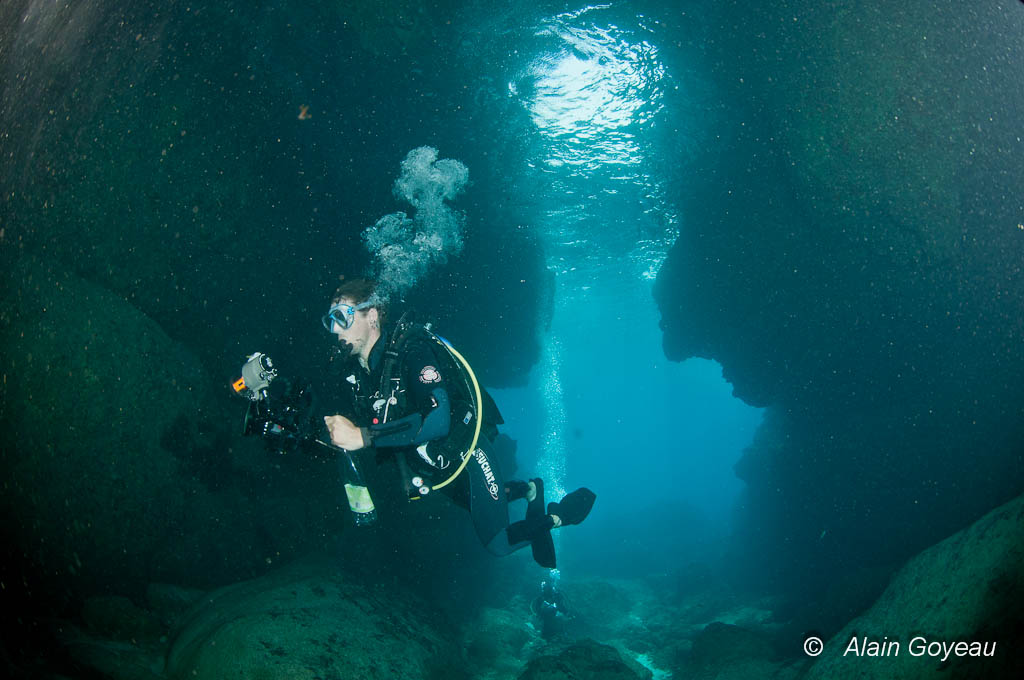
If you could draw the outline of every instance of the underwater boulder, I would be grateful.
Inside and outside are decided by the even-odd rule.
[[[698,680],[711,679],[722,680],[761,677],[785,677],[772,646],[765,634],[735,625],[719,622],[708,624],[694,639],[692,648],[683,662],[682,677]]]
[[[584,639],[565,648],[557,654],[539,656],[530,661],[523,673],[519,676],[519,680],[639,680],[652,677],[648,670],[645,675],[640,675],[629,667],[615,648],[589,639]]]
[[[602,580],[593,580],[574,583],[564,589],[572,609],[579,613],[590,628],[609,633],[620,630],[624,622],[629,620],[633,609],[639,598],[639,594],[628,592],[626,583],[614,583]]]
[[[83,604],[81,616],[88,629],[98,635],[111,640],[158,639],[162,632],[162,624],[152,613],[138,606],[128,598],[121,596],[101,596],[88,597]]]
[[[1024,495],[995,509],[970,526],[920,553],[901,568],[873,606],[825,643],[823,652],[807,676],[807,680],[838,680],[900,677],[909,680],[968,678],[1008,679],[1024,677],[1024,659],[1020,656],[1024,633]],[[942,648],[941,642],[951,646],[963,641],[966,646]]]
[[[275,679],[308,678],[408,678],[461,677],[462,658],[460,649],[434,610],[416,595],[391,588],[370,587],[345,580],[338,565],[305,565],[292,566],[208,594],[181,622],[167,651],[164,677],[175,680],[217,680],[230,677]]]
[[[524,650],[531,641],[532,636],[527,624],[528,618],[517,612],[501,609],[485,607],[481,609],[474,624],[466,627],[463,643],[469,661],[477,666],[501,671],[511,675],[521,669],[523,664],[522,659]]]
[[[140,593],[149,579],[208,583],[243,564],[252,567],[258,563],[248,500],[224,487],[223,471],[230,469],[229,422],[195,357],[168,337],[157,324],[119,296],[75,276],[24,261],[9,271],[2,282],[5,294],[0,304],[0,366],[3,409],[0,418],[3,443],[0,460],[5,480],[2,507],[6,523],[7,569],[19,570],[14,579],[30,592],[46,579],[52,597],[80,597],[111,590],[123,595]]]
[[[152,583],[147,586],[145,594],[145,601],[148,607],[165,627],[169,628],[185,614],[205,595],[205,591],[166,583]]]
[[[60,641],[80,669],[89,669],[113,680],[219,680],[223,678],[260,678],[264,680],[292,680],[296,678],[450,678],[457,680],[467,677],[463,654],[452,633],[454,629],[428,602],[401,586],[368,585],[343,576],[343,565],[304,561],[279,568],[260,577],[201,594],[189,611],[175,615],[175,623],[168,629],[154,630],[151,622],[167,612],[148,611],[118,602],[97,602],[94,608],[103,613],[102,626],[90,625],[81,631],[71,624],[63,626]],[[196,592],[184,592],[169,597],[173,609]],[[170,586],[163,584],[158,599],[165,604]]]

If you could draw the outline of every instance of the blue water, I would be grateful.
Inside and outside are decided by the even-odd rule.
[[[518,605],[545,575],[523,552],[499,563],[476,544],[468,517],[450,506],[406,504],[386,460],[366,470],[380,509],[380,531],[354,531],[332,469],[320,459],[271,455],[238,432],[244,406],[228,387],[251,351],[269,352],[284,375],[308,378],[327,409],[339,409],[341,373],[319,320],[341,275],[383,278],[395,312],[412,308],[464,353],[497,401],[517,446],[516,477],[543,476],[551,500],[584,485],[599,498],[587,522],[555,532],[564,583],[657,584],[658,599],[673,608],[714,576],[776,602],[773,635],[814,627],[835,631],[871,603],[901,563],[1019,493],[1024,481],[1024,338],[1022,120],[1024,7],[1018,3],[790,2],[759,5],[738,2],[627,0],[597,4],[554,2],[90,2],[7,0],[0,5],[0,422],[5,520],[1,594],[30,620],[78,620],[83,600],[102,592],[143,599],[152,582],[212,589],[314,554],[373,584],[411,584],[472,610]],[[637,645],[661,646],[660,667],[682,671],[689,652],[644,637]],[[51,646],[45,635],[25,643],[22,658]],[[665,635],[689,646],[692,630]]]
[[[494,391],[511,435],[518,441],[520,470],[532,471],[557,484],[564,493],[584,484],[598,492],[601,500],[586,523],[560,535],[565,562],[590,574],[663,571],[679,563],[708,560],[719,554],[730,533],[730,523],[742,486],[732,469],[761,419],[760,411],[734,398],[716,362],[696,359],[677,365],[658,358],[660,337],[650,329],[658,317],[652,304],[640,295],[623,301],[620,292],[594,288],[583,293],[556,314],[544,361],[533,370],[527,387]],[[645,558],[638,561],[634,550],[643,545]]]

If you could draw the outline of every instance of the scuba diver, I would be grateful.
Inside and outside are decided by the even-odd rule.
[[[459,506],[470,511],[479,540],[494,554],[504,555],[529,545],[538,564],[554,569],[555,555],[550,529],[583,522],[597,496],[583,487],[544,508],[544,487],[542,479],[504,481],[493,455],[497,426],[503,422],[495,404],[479,385],[467,361],[427,326],[402,322],[388,328],[386,305],[375,298],[376,282],[356,279],[341,284],[322,323],[328,331],[336,335],[344,353],[357,360],[359,370],[347,379],[354,392],[357,413],[353,419],[339,414],[324,417],[332,444],[349,452],[370,448],[394,454],[412,500],[440,490]],[[528,501],[525,519],[509,524],[507,503],[524,498]]]
[[[555,568],[551,573],[550,578],[541,583],[541,594],[531,602],[531,611],[540,619],[541,629],[541,636],[546,640],[550,640],[564,633],[567,619],[575,617],[568,609],[564,595],[557,588],[559,573]]]
[[[504,423],[491,397],[480,387],[469,363],[449,344],[424,325],[402,319],[394,324],[387,324],[387,304],[375,297],[377,283],[363,278],[343,281],[322,321],[327,331],[337,336],[345,360],[354,360],[353,373],[345,378],[345,386],[352,391],[353,414],[323,417],[330,443],[313,437],[310,422],[295,427],[269,410],[269,386],[276,376],[268,357],[258,353],[251,356],[234,388],[252,399],[244,431],[271,437],[282,434],[332,448],[338,455],[349,503],[357,524],[372,524],[377,514],[353,452],[372,449],[395,458],[410,501],[440,492],[471,513],[477,535],[489,551],[501,556],[530,545],[537,564],[553,569],[557,563],[550,530],[584,521],[597,496],[583,487],[546,506],[542,479],[504,481],[494,455],[497,426]],[[508,502],[526,499],[525,518],[509,524]],[[288,404],[306,396],[302,389],[291,388]]]

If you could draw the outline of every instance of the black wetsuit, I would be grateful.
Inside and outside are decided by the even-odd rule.
[[[413,446],[447,436],[450,426],[450,408],[447,384],[443,370],[447,374],[447,360],[443,361],[428,343],[414,338],[407,343],[398,359],[399,365],[398,382],[392,387],[381,385],[384,353],[390,342],[389,334],[385,332],[372,349],[369,358],[366,390],[357,375],[356,393],[365,415],[371,420],[364,433],[370,436],[369,445],[378,448],[400,448]],[[402,410],[397,414],[390,411],[391,406]],[[390,398],[398,399],[397,403],[387,403]]]
[[[461,375],[456,375],[449,356],[442,355],[443,349],[424,337],[413,337],[404,342],[400,348],[391,347],[392,330],[386,330],[371,350],[368,360],[369,371],[360,370],[353,374],[356,408],[367,446],[400,456],[417,473],[432,481],[447,479],[461,461],[459,447],[464,451],[470,443],[449,441],[452,430],[452,398],[450,386],[452,380],[462,380]],[[468,486],[463,479],[461,484],[453,484],[446,488],[450,497],[461,506],[469,508]],[[397,349],[398,353],[390,385],[384,385],[385,356],[387,351]],[[483,435],[496,430],[496,426],[482,428]],[[485,421],[494,422],[490,417],[485,416]]]
[[[475,396],[470,398],[463,369],[437,339],[421,329],[388,328],[370,351],[367,370],[361,368],[347,380],[353,384],[358,417],[367,446],[395,456],[406,477],[421,476],[429,487],[448,479],[458,468],[473,439],[476,423]],[[483,421],[472,458],[455,480],[440,490],[456,504],[471,511],[475,529],[482,543],[493,553],[503,555],[524,547],[540,536],[546,539],[534,549],[535,558],[544,566],[555,567],[549,533],[553,521],[543,512],[543,499],[529,507],[527,519],[509,526],[507,502],[525,497],[527,483],[516,481],[505,483],[494,454],[497,425],[503,422],[494,401],[481,388]],[[411,495],[416,495],[415,487],[410,487]]]

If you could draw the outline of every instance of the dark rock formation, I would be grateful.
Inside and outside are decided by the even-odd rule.
[[[901,677],[910,680],[933,678],[1020,678],[1024,672],[1024,659],[1020,654],[1024,637],[1024,497],[1019,497],[984,516],[974,524],[922,552],[901,568],[880,598],[867,612],[856,618],[825,644],[824,651],[806,678],[835,680]],[[877,655],[846,653],[855,637],[858,651],[865,652],[868,641],[899,643],[897,652]],[[933,642],[969,643],[943,660],[944,650],[935,657]],[[970,642],[986,644],[994,656],[971,656]]]
[[[723,5],[717,41],[707,54],[721,94],[703,155],[679,191],[686,225],[657,282],[666,354],[677,361],[693,356],[716,358],[739,398],[772,409],[764,427],[737,470],[749,485],[746,542],[753,545],[760,578],[813,587],[816,578],[841,564],[845,569],[898,559],[957,528],[1018,491],[1024,480],[1024,362],[1019,349],[1024,327],[1024,279],[1021,275],[1024,167],[1014,159],[1022,145],[1014,123],[1024,98],[1015,81],[1024,64],[1010,28],[1024,21],[1017,7],[963,8],[951,2],[911,7],[899,1],[853,7],[792,1],[782,6]]]
[[[263,544],[252,523],[253,506],[224,482],[233,467],[231,413],[213,394],[196,358],[122,298],[73,276],[26,263],[7,273],[3,286],[7,294],[0,305],[0,369],[3,375],[0,435],[3,439],[1,465],[4,476],[5,549],[11,556],[6,565],[23,564],[25,584],[57,584],[54,592],[78,595],[115,587],[120,595],[140,590],[149,579],[217,582],[217,575],[255,567],[263,559],[258,551]]]
[[[113,641],[128,641],[144,639],[158,639],[163,632],[162,624],[153,614],[139,607],[131,599],[121,596],[94,596],[85,600],[82,607],[81,616],[87,628],[97,636]]]
[[[622,659],[619,653],[612,647],[587,639],[571,645],[555,655],[540,656],[530,661],[526,668],[519,676],[519,680],[639,680],[650,675],[642,676],[632,670]]]
[[[685,659],[681,669],[676,675],[694,680],[722,680],[761,677],[794,677],[795,673],[780,673],[780,664],[775,651],[766,635],[734,625],[717,622],[707,625],[694,639],[692,649]]]
[[[138,629],[134,645],[119,644],[96,630],[66,632],[63,640],[80,663],[116,680],[247,677],[271,680],[297,678],[465,678],[464,660],[444,619],[418,596],[399,587],[373,588],[342,578],[336,565],[313,564],[288,566],[260,578],[207,593],[188,611],[178,616],[169,633],[158,638]],[[121,623],[126,626],[137,619],[137,614],[129,611]],[[155,611],[149,616],[163,618],[166,612]]]
[[[478,668],[487,669],[492,673],[513,677],[522,669],[532,637],[536,635],[528,625],[529,619],[520,612],[494,608],[483,608],[478,614],[475,621],[465,626],[462,645],[469,663]]]

